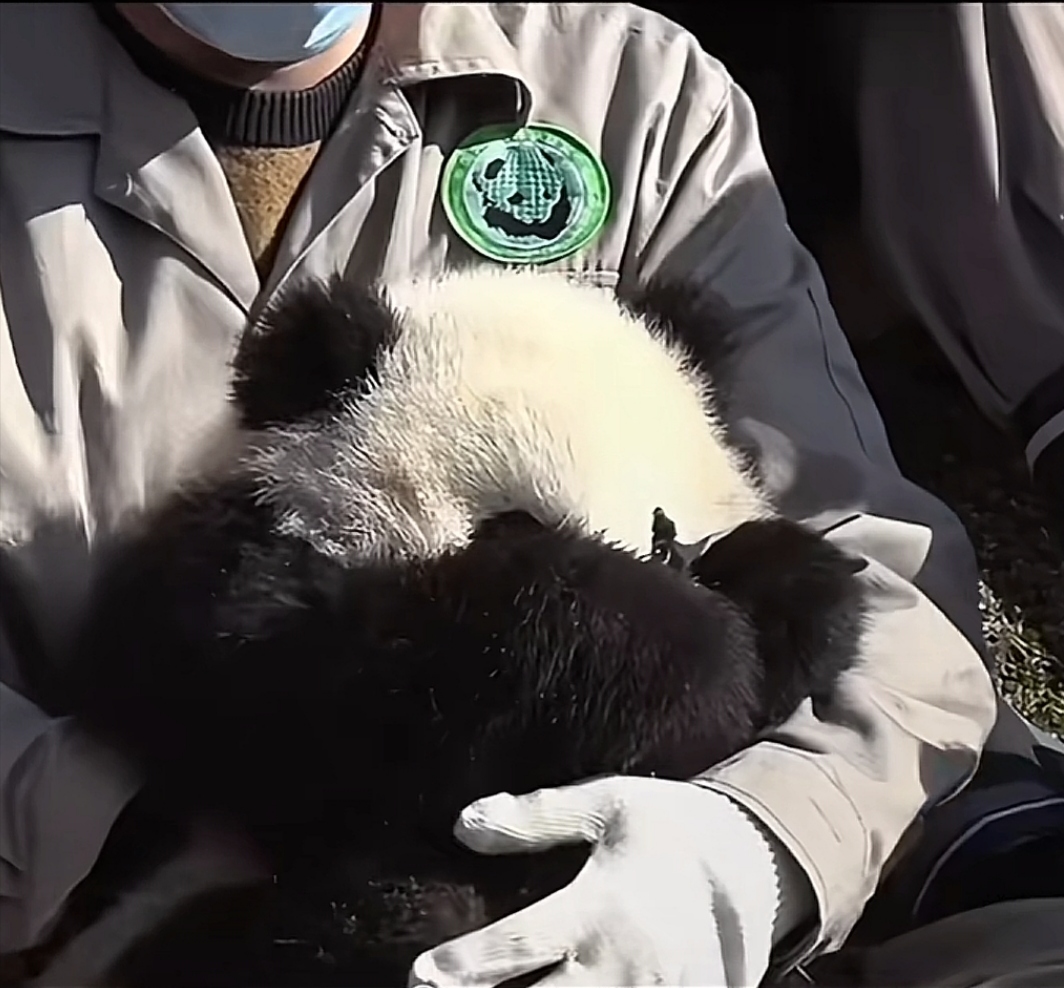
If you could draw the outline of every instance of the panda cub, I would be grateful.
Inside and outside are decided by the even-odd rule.
[[[338,279],[293,290],[246,335],[235,361],[233,396],[245,447],[237,465],[176,495],[114,546],[101,571],[77,653],[71,709],[90,729],[137,760],[156,805],[174,821],[204,813],[237,822],[274,867],[274,879],[260,888],[196,896],[138,935],[102,980],[115,986],[402,984],[417,953],[553,891],[576,873],[587,850],[487,860],[458,848],[450,829],[464,804],[497,791],[524,792],[608,772],[689,778],[746,746],[808,698],[826,698],[857,655],[862,618],[859,564],[815,533],[776,515],[725,430],[717,400],[726,394],[726,347],[700,307],[661,287],[627,302],[558,274],[488,269],[366,290]]]

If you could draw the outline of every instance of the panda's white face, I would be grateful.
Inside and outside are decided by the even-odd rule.
[[[680,540],[688,543],[766,512],[765,505],[707,413],[705,387],[676,353],[602,290],[575,285],[563,276],[529,271],[479,271],[391,286],[388,293],[399,322],[397,340],[378,356],[374,378],[328,424],[272,429],[255,453],[254,466],[265,495],[283,508],[286,530],[345,558],[424,558],[466,544],[482,521],[504,512],[523,511],[544,524],[565,523],[641,554],[650,552],[652,512],[660,506],[676,523]]]

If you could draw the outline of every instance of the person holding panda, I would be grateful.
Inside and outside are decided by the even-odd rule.
[[[901,476],[811,258],[789,232],[747,97],[684,30],[640,8],[610,4],[74,4],[0,7],[0,281],[3,336],[0,435],[1,716],[0,953],[20,953],[51,936],[73,891],[124,840],[136,839],[139,781],[117,757],[44,709],[48,675],[61,663],[101,542],[211,459],[220,463],[231,350],[243,329],[291,279],[334,272],[365,281],[484,263],[530,264],[572,272],[611,288],[668,276],[723,304],[739,327],[734,406],[775,501],[869,563],[862,575],[872,605],[861,670],[828,710],[807,706],[750,748],[688,782],[617,776],[519,796],[501,794],[468,807],[455,827],[460,840],[483,854],[528,852],[582,839],[594,845],[588,867],[562,893],[427,953],[415,963],[411,983],[491,986],[556,965],[539,984],[759,984],[833,951],[855,983],[874,983],[884,969],[909,984],[1011,982],[1062,961],[1056,929],[1064,906],[1034,886],[942,893],[934,877],[975,859],[954,853],[985,820],[1008,821],[986,854],[1012,867],[1055,826],[1063,799],[1049,744],[996,699],[985,665],[973,553],[955,516]],[[471,162],[501,127],[521,127],[525,141],[504,146],[504,164],[474,184]],[[257,862],[234,850],[210,874],[219,883],[254,874]],[[219,856],[216,839],[187,848],[197,861]],[[958,938],[981,937],[982,953],[958,952]],[[463,205],[476,194],[488,223]]]

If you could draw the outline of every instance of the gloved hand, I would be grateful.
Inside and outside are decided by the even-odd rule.
[[[569,886],[511,916],[424,953],[414,963],[409,984],[438,986],[492,986],[562,961],[537,984],[633,986],[649,985],[756,986],[766,972],[774,933],[784,912],[793,926],[801,898],[811,913],[811,890],[792,859],[744,809],[724,795],[692,783],[640,777],[604,777],[565,788],[544,790],[524,796],[496,795],[469,805],[455,826],[456,837],[469,847],[484,854],[527,852],[584,841],[594,845],[588,862]]]

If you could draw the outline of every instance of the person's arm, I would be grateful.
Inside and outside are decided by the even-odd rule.
[[[5,683],[0,684],[0,954],[26,950],[46,936],[74,887],[89,873],[117,817],[139,789],[139,778],[117,756],[82,733],[69,718],[53,718]]]
[[[752,105],[717,64],[691,42],[683,86],[652,145],[661,150],[650,162],[645,188],[660,189],[660,202],[635,237],[628,279],[643,282],[657,275],[694,284],[733,321],[738,344],[735,381],[729,383],[733,420],[755,448],[770,487],[785,514],[831,531],[829,538],[871,560],[863,576],[872,602],[862,665],[847,678],[832,708],[806,704],[785,724],[699,780],[746,807],[789,849],[810,879],[819,914],[815,929],[806,922],[796,955],[839,944],[853,926],[899,838],[925,805],[953,791],[970,777],[995,716],[995,693],[983,660],[975,557],[959,521],[944,505],[900,476],[883,427],[831,307],[820,273],[787,225],[784,209],[761,150]],[[702,107],[688,94],[717,93]]]
[[[25,950],[46,936],[72,889],[90,872],[115,820],[140,787],[135,773],[117,756],[91,740],[69,718],[53,716],[46,708],[51,699],[37,694],[51,682],[46,656],[20,603],[16,582],[9,577],[8,558],[0,558],[0,955]],[[46,476],[46,444],[43,431],[21,381],[4,305],[0,294],[0,408],[2,423],[0,469],[0,540],[12,534],[3,525],[19,515],[17,476]]]

